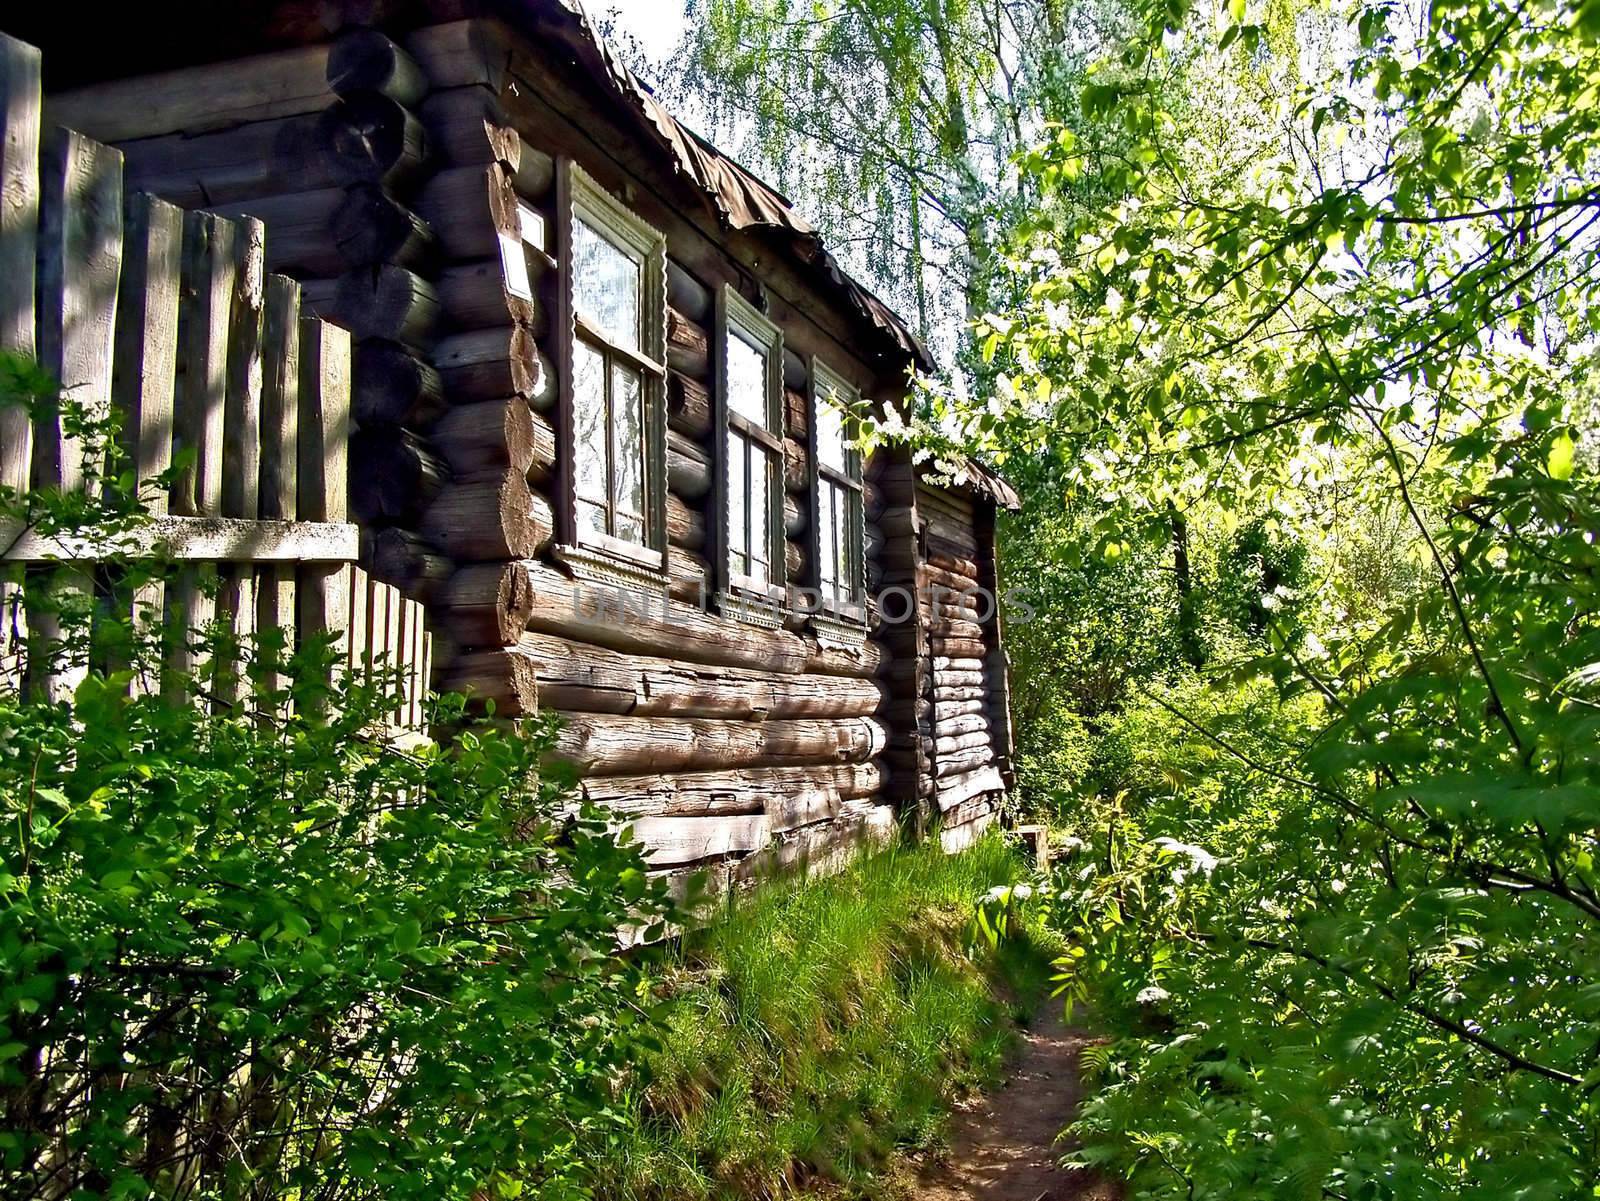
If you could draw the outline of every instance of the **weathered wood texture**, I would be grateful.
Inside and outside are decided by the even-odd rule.
[[[193,462],[170,489],[146,488],[153,520],[122,535],[48,539],[25,527],[4,530],[5,563],[24,565],[43,595],[87,591],[94,562],[112,556],[162,556],[180,564],[170,579],[141,587],[129,616],[173,631],[172,668],[196,667],[186,631],[225,618],[246,648],[259,629],[283,630],[294,641],[325,630],[342,636],[355,671],[396,668],[401,694],[390,724],[413,730],[423,725],[430,643],[421,607],[352,568],[359,537],[346,518],[346,445],[350,432],[350,351],[346,333],[302,316],[299,285],[267,272],[266,235],[260,222],[189,213],[141,192],[125,200],[118,152],[77,133],[58,129],[40,146],[36,56],[0,37],[0,144],[6,191],[0,210],[0,326],[7,349],[35,350],[71,405],[93,415],[116,410],[128,459],[142,481],[168,471],[177,448],[193,452]],[[74,489],[95,485],[101,452],[58,418],[40,418],[31,438],[8,433],[0,452],[2,478]],[[6,625],[6,638],[25,626],[25,639],[3,649],[4,684],[26,681],[55,696],[71,685],[86,666],[56,654],[54,614],[41,607]],[[232,670],[222,670],[214,688],[224,698],[254,704]],[[37,220],[24,222],[12,210],[13,198],[37,199]],[[113,88],[104,95],[143,96],[160,108],[161,95]]]

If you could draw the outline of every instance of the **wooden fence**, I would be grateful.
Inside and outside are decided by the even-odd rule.
[[[432,651],[421,606],[358,568],[359,532],[346,518],[351,352],[346,331],[302,314],[299,284],[264,271],[265,230],[259,221],[184,211],[146,194],[123,195],[121,154],[67,129],[41,130],[40,57],[36,49],[0,34],[0,348],[31,357],[61,384],[62,394],[90,414],[118,413],[131,465],[142,482],[184,464],[170,485],[150,497],[151,520],[123,538],[47,538],[14,522],[1,532],[0,686],[27,677],[59,696],[84,668],[26,660],[30,625],[36,645],[51,632],[48,607],[28,604],[34,588],[92,589],[92,565],[111,551],[158,554],[177,564],[170,580],[147,587],[134,603],[138,612],[199,629],[224,621],[246,643],[259,629],[282,628],[293,639],[319,631],[336,631],[354,670],[399,669],[405,684],[393,726],[420,729]],[[0,485],[81,489],[93,474],[84,442],[71,436],[59,419],[31,421],[17,408],[0,408]]]

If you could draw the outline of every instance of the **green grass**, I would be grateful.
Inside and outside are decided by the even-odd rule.
[[[1050,950],[1036,929],[1026,928],[995,950],[971,939],[974,901],[990,888],[1019,879],[1026,869],[996,835],[956,858],[929,847],[880,853],[829,879],[767,886],[661,964],[661,988],[673,1001],[665,1043],[649,1065],[651,1082],[627,1099],[628,1133],[614,1144],[603,1164],[599,1195],[608,1201],[775,1197],[821,1177],[852,1194],[872,1194],[896,1151],[936,1144],[952,1097],[994,1078],[1015,1031],[1048,988]]]

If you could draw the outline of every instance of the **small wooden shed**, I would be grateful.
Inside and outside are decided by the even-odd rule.
[[[993,518],[1016,499],[1004,482],[973,462],[930,476],[901,448],[857,453],[850,413],[902,402],[910,369],[932,366],[923,347],[894,313],[845,272],[789,202],[673,118],[602,40],[577,1],[288,0],[223,6],[159,3],[94,13],[44,7],[6,17],[7,30],[44,48],[47,118],[121,150],[127,190],[265,223],[267,268],[299,279],[307,305],[356,338],[349,496],[367,570],[426,605],[438,686],[464,690],[513,717],[554,710],[564,719],[560,748],[590,797],[631,818],[656,870],[681,874],[707,868],[722,886],[780,866],[830,864],[902,827],[963,847],[993,821],[1009,780],[1011,743]]]

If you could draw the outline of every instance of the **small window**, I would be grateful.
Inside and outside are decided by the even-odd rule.
[[[769,600],[783,597],[784,571],[782,512],[783,449],[782,422],[782,342],[780,330],[735,292],[725,287],[720,296],[719,404],[724,434],[722,493],[724,568],[727,590],[734,594],[752,594]]]
[[[577,546],[657,570],[664,566],[665,320],[665,245],[663,237],[594,183],[579,167],[566,164],[566,216],[560,249],[570,267],[565,276],[571,322],[571,339],[563,392],[569,539]]]
[[[864,620],[865,573],[862,456],[855,446],[855,413],[861,402],[861,393],[820,362],[813,359],[813,456],[816,466],[815,523],[815,554],[817,585],[825,611],[854,620]]]

